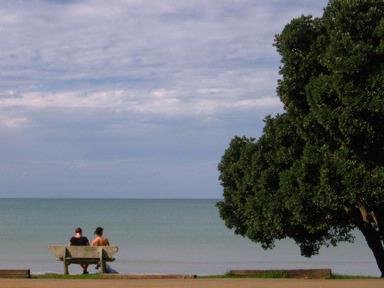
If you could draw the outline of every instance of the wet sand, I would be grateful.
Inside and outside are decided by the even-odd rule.
[[[120,288],[142,288],[146,287],[151,288],[238,288],[352,288],[380,288],[384,287],[384,280],[378,279],[356,280],[321,280],[275,279],[160,279],[139,279],[131,280],[133,279],[99,280],[73,280],[51,279],[0,279],[0,287],[5,288],[96,288],[103,288],[107,287]]]

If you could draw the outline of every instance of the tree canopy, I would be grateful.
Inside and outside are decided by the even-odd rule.
[[[276,38],[275,45],[281,57],[280,78],[276,92],[284,105],[284,113],[266,118],[263,133],[259,139],[244,137],[234,137],[219,163],[220,180],[224,190],[224,199],[218,203],[220,214],[228,228],[234,229],[235,233],[245,236],[267,248],[273,248],[275,241],[288,237],[294,239],[305,257],[317,254],[322,245],[336,245],[341,241],[353,241],[351,231],[356,228],[361,231],[373,253],[380,270],[384,277],[384,80],[384,0],[330,0],[321,18],[302,16],[291,21]]]

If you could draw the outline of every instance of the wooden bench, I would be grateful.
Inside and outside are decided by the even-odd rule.
[[[328,279],[331,277],[332,273],[331,269],[284,269],[282,270],[230,270],[229,274],[233,276],[242,277],[260,277],[262,278],[267,276],[273,274],[279,275],[280,277],[291,278],[318,279]]]
[[[0,278],[29,278],[31,277],[29,269],[0,269]]]
[[[106,273],[106,262],[110,262],[116,260],[113,258],[114,254],[118,252],[118,246],[99,246],[95,247],[89,246],[49,246],[49,251],[54,254],[57,260],[63,261],[64,265],[64,274],[69,274],[68,266],[71,264],[93,264],[100,265],[101,271],[102,273]]]

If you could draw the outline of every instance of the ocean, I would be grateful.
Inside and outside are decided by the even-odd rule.
[[[116,255],[116,261],[110,264],[113,268],[121,273],[181,273],[205,275],[210,274],[221,274],[233,269],[283,269],[306,268],[332,268],[333,272],[343,274],[380,275],[372,254],[360,233],[356,232],[356,239],[354,243],[342,243],[338,247],[322,248],[320,254],[309,259],[300,256],[298,247],[289,239],[279,241],[274,249],[265,251],[256,243],[235,234],[224,226],[215,205],[218,200],[158,200],[106,199],[0,199],[0,269],[31,269],[31,273],[63,273],[63,263],[56,260],[47,249],[49,245],[66,245],[78,225],[83,228],[84,235],[92,240],[94,229],[98,226],[104,227],[104,233],[113,245],[119,246],[119,251]],[[70,265],[70,273],[81,273],[79,265]],[[96,271],[90,267],[91,274]]]

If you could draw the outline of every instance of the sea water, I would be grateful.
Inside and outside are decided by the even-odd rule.
[[[289,239],[277,242],[273,250],[264,251],[260,245],[238,235],[226,228],[215,205],[218,200],[143,200],[121,199],[107,200],[100,199],[0,199],[0,269],[31,269],[32,273],[63,273],[63,264],[55,259],[47,249],[49,245],[66,245],[76,227],[81,226],[85,235],[92,241],[94,229],[98,226],[104,227],[105,236],[109,238],[111,245],[119,245],[119,251],[116,255],[116,261],[110,265],[121,273],[177,273],[200,274],[221,274],[233,269],[284,269],[307,268],[332,268],[333,272],[341,274],[361,274],[378,276],[379,272],[371,252],[358,232],[354,243],[342,243],[338,247],[322,248],[320,254],[309,259],[301,256],[298,247]],[[70,273],[81,273],[78,265],[70,265]],[[89,272],[96,272],[92,267]]]

